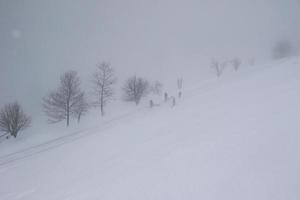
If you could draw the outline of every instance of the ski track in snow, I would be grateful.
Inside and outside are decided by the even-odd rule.
[[[115,118],[108,121],[101,125],[101,127],[96,127],[85,130],[78,131],[64,136],[56,138],[52,140],[36,145],[17,151],[0,157],[0,167],[3,167],[14,162],[28,158],[41,153],[46,152],[52,149],[72,142],[82,138],[87,137],[91,135],[102,133],[103,131],[111,126],[115,123],[119,121],[123,120],[139,112],[142,109],[139,109],[139,110],[115,117]]]

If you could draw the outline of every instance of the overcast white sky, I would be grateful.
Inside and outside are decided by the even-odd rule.
[[[1,94],[0,105],[8,101],[17,100],[29,107],[40,110],[41,97],[56,86],[60,74],[69,69],[77,69],[86,82],[96,64],[104,60],[110,61],[122,79],[133,73],[145,76],[164,78],[171,71],[182,70],[191,67],[207,68],[206,62],[213,57],[224,59],[236,56],[263,59],[269,56],[269,50],[274,42],[279,39],[288,39],[299,45],[300,35],[300,2],[296,0],[150,0],[47,0],[0,0],[0,86]]]

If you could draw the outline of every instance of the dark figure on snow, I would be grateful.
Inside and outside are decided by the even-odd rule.
[[[153,100],[150,100],[149,105],[151,109],[154,105]]]
[[[173,108],[176,104],[176,100],[175,97],[172,97],[172,106]]]
[[[165,102],[168,101],[168,93],[165,92],[164,95],[164,100]]]
[[[181,98],[182,97],[182,93],[181,90],[178,94],[178,97]]]

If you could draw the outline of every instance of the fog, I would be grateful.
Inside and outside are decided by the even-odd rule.
[[[254,58],[258,61],[263,61],[270,58],[270,49],[276,40],[287,39],[297,46],[300,39],[300,3],[296,0],[190,0],[183,1],[175,0],[153,0],[149,1],[133,0],[105,0],[101,1],[65,0],[0,0],[0,89],[1,93],[0,106],[10,101],[18,100],[31,115],[38,115],[41,111],[41,98],[57,86],[59,75],[65,71],[71,69],[77,70],[82,80],[84,87],[88,89],[90,76],[98,62],[109,61],[115,69],[120,83],[130,75],[135,74],[152,79],[165,80],[174,79],[185,71],[199,69],[199,81],[206,78],[201,72],[208,69],[208,64],[212,58],[226,59],[238,56],[245,60]]]

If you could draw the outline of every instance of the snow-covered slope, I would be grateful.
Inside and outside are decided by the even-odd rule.
[[[294,58],[243,71],[222,78],[208,81],[204,85],[190,87],[184,91],[184,96],[172,109],[167,103],[149,110],[145,108],[105,125],[83,131],[80,136],[54,147],[46,148],[40,152],[33,152],[30,156],[7,163],[4,162],[8,157],[2,156],[0,170],[0,200],[28,200],[88,200],[103,199],[108,200],[125,199],[132,200],[151,199],[155,200],[210,199],[237,200],[300,199],[300,113],[300,59]]]

